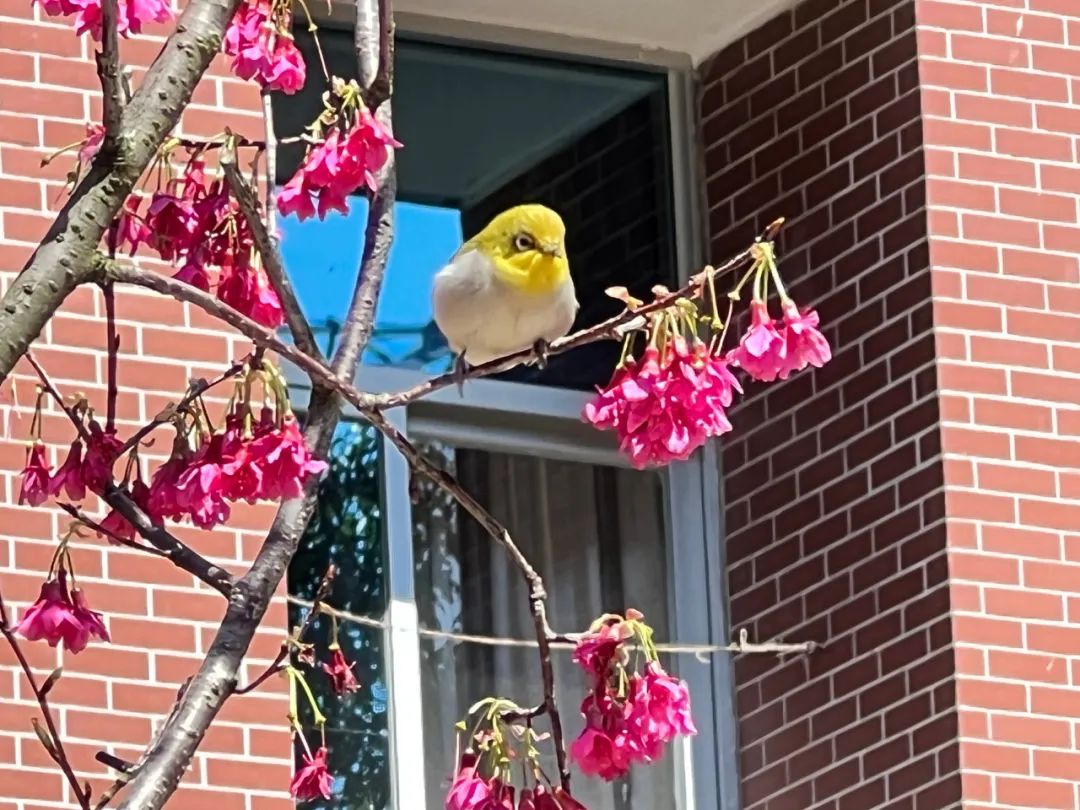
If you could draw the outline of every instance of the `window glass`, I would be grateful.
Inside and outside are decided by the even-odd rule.
[[[288,570],[289,594],[310,601],[330,563],[338,568],[333,589],[327,603],[340,610],[380,620],[387,604],[377,458],[381,444],[373,429],[345,422],[338,429],[331,452],[330,469],[320,485],[320,502]],[[338,641],[346,658],[355,663],[354,672],[361,687],[355,692],[338,698],[318,665],[307,677],[321,710],[327,717],[326,733],[330,770],[336,777],[334,800],[304,805],[321,810],[382,810],[389,805],[390,785],[388,731],[388,697],[383,630],[345,621],[338,623]],[[319,663],[327,659],[332,623],[325,615],[319,617],[306,640],[313,643]],[[305,701],[301,700],[301,720],[312,748],[318,746],[318,736]],[[306,613],[306,607],[290,605],[290,627],[298,624]]]
[[[549,620],[556,631],[580,631],[604,612],[624,612],[628,606],[641,610],[661,638],[670,638],[662,485],[659,474],[543,459],[538,457],[455,449],[444,444],[427,443],[423,450],[454,472],[462,483],[508,527],[517,544],[546,580]],[[419,619],[423,627],[511,640],[532,640],[534,635],[526,585],[501,548],[440,490],[421,482],[414,514],[414,552]],[[543,696],[535,647],[465,643],[429,635],[421,639],[428,809],[441,808],[455,759],[455,724],[475,701],[490,695],[508,697],[524,707],[538,704]],[[673,789],[673,760],[670,750],[662,761],[647,768],[634,768],[628,778],[610,784],[576,775],[574,795],[592,810],[622,810],[633,807],[666,810],[673,807]],[[558,650],[552,660],[568,744],[584,725],[578,709],[588,684],[566,650]],[[550,756],[544,768],[555,779],[558,770]]]

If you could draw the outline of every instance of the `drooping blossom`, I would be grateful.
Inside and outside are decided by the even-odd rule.
[[[115,223],[116,232],[115,243],[116,248],[119,249],[126,246],[129,254],[133,256],[140,245],[147,243],[151,240],[152,234],[139,211],[141,200],[135,196],[129,196],[125,201]]]
[[[117,437],[114,429],[105,430],[92,420],[89,425],[90,438],[86,447],[82,468],[82,480],[91,491],[100,495],[112,481],[112,473],[113,465],[123,448],[123,442]]]
[[[359,688],[359,684],[353,672],[354,663],[348,662],[339,646],[333,645],[331,649],[331,660],[329,664],[323,662],[322,667],[330,679],[332,687],[337,695],[353,692]]]
[[[728,354],[728,362],[745,370],[753,379],[764,382],[773,381],[784,372],[788,365],[786,340],[783,334],[777,329],[764,301],[755,300],[750,303],[751,324],[741,339],[739,345]]]
[[[263,433],[251,442],[242,458],[225,466],[226,477],[239,474],[239,467],[244,464],[255,465],[260,469],[262,486],[260,498],[272,500],[297,497],[302,493],[304,485],[309,477],[321,474],[327,467],[326,463],[314,457],[308,448],[294,417],[290,414],[284,418],[281,426]]]
[[[831,360],[831,349],[827,340],[818,329],[819,317],[816,310],[811,309],[801,313],[793,300],[785,298],[780,303],[783,311],[786,363],[779,376],[785,380],[789,374],[804,369],[808,365],[819,368]]]
[[[492,796],[492,789],[487,780],[480,776],[478,772],[479,760],[475,754],[467,753],[462,756],[460,764],[445,801],[445,810],[485,810],[489,807]]]
[[[83,477],[83,445],[81,440],[77,439],[71,445],[65,461],[50,479],[48,487],[48,494],[54,497],[62,492],[73,501],[80,501],[85,497],[86,487]]]
[[[148,503],[150,514],[159,519],[169,519],[178,520],[184,517],[186,513],[179,500],[178,480],[187,468],[188,459],[186,454],[178,453],[174,446],[174,453],[170,458],[155,470],[151,479]]]
[[[519,801],[518,810],[586,810],[585,806],[570,795],[560,786],[556,786],[553,790],[549,790],[543,783],[538,783],[534,790],[523,791]]]
[[[93,159],[97,154],[104,140],[105,132],[105,126],[99,123],[86,124],[86,138],[79,150],[78,155],[80,162],[87,165],[91,163]]]
[[[45,445],[39,440],[33,443],[26,453],[26,460],[22,473],[22,484],[19,497],[19,503],[37,506],[45,502],[49,494],[50,470],[47,458]]]
[[[119,545],[116,538],[133,542],[136,534],[136,529],[117,509],[113,508],[100,523],[101,528],[106,531],[97,533],[99,537],[106,539],[110,544]],[[132,501],[150,517],[152,521],[157,521],[150,504],[151,497],[150,488],[138,477],[131,485],[130,492]]]
[[[304,801],[322,798],[328,800],[332,797],[332,790],[333,778],[329,772],[326,761],[327,751],[326,747],[321,747],[312,755],[304,754],[303,758],[304,764],[295,774],[290,785],[290,795],[299,801]]]
[[[291,94],[301,90],[306,80],[306,65],[289,29],[291,25],[291,7],[285,6],[286,13],[282,14],[267,0],[255,0],[240,5],[226,33],[224,44],[225,53],[233,57],[232,66],[235,75],[246,80],[254,79],[263,89],[275,90]]]
[[[284,324],[284,313],[279,297],[271,285],[265,271],[258,265],[237,266],[230,265],[223,268],[219,282],[217,294],[220,300],[265,327],[274,329]]]
[[[173,275],[174,279],[188,284],[205,292],[209,292],[211,288],[211,278],[204,265],[197,262],[187,262],[178,272]]]
[[[200,219],[195,209],[194,184],[184,184],[182,193],[164,192],[156,192],[151,199],[146,219],[147,226],[151,233],[151,243],[164,261],[172,261],[189,251],[200,234]]]
[[[214,451],[212,442],[203,445],[190,460],[183,472],[177,478],[175,484],[176,490],[175,503],[191,520],[198,528],[209,529],[227,521],[231,513],[231,509],[224,496],[224,478],[219,460]]]
[[[76,654],[84,650],[92,636],[106,642],[110,640],[100,615],[90,609],[82,592],[76,588],[69,593],[66,577],[67,571],[61,566],[56,577],[45,582],[42,586],[38,600],[30,606],[14,630],[29,641],[44,640],[54,648],[61,640],[66,651]]]
[[[577,644],[583,655],[575,654],[575,659],[589,662],[588,672],[594,675],[592,686],[580,705],[586,726],[570,746],[569,754],[583,772],[610,781],[625,775],[634,763],[653,763],[662,756],[664,746],[678,735],[691,735],[697,733],[690,715],[689,696],[686,684],[666,674],[657,660],[650,629],[644,624],[640,613],[628,611],[626,621],[616,617],[594,626]],[[615,655],[620,643],[632,636],[645,654],[647,662],[643,673],[627,671],[628,657]],[[614,647],[609,643],[612,638],[620,639]],[[624,625],[621,631],[614,630],[617,624]]]
[[[377,187],[376,175],[387,161],[391,149],[403,145],[365,108],[360,108],[355,125],[344,135],[336,128],[329,131],[323,142],[310,147],[301,166],[277,196],[277,204],[281,215],[296,214],[301,221],[317,214],[323,220],[330,211],[348,212],[348,196],[364,185],[374,191]]]
[[[640,360],[630,359],[616,372],[606,388],[598,389],[598,396],[586,405],[583,417],[600,430],[614,430],[619,438],[620,448],[637,468],[663,465],[675,460],[685,460],[709,439],[732,430],[726,412],[733,399],[733,392],[742,391],[724,359],[711,353],[703,342],[697,341],[691,346],[681,337],[676,337],[663,349],[650,345]]]

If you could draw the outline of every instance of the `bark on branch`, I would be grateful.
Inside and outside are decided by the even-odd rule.
[[[177,26],[124,111],[116,150],[101,150],[88,173],[70,197],[31,258],[0,301],[0,383],[4,380],[63,300],[79,284],[99,279],[93,259],[99,243],[137,180],[141,176],[189,102],[192,92],[219,48],[225,29],[240,0],[191,0],[179,18]]]

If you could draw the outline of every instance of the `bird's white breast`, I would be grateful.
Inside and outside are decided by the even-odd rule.
[[[457,256],[434,277],[433,308],[435,321],[455,352],[465,351],[465,359],[472,366],[532,347],[537,340],[552,341],[568,333],[576,314],[577,303],[571,279],[550,293],[530,293],[507,285],[496,276],[491,261],[479,251],[469,251]]]

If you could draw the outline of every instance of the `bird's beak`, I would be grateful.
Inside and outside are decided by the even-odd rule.
[[[564,249],[561,243],[555,242],[545,242],[540,245],[540,252],[547,255],[560,258],[564,256]]]

